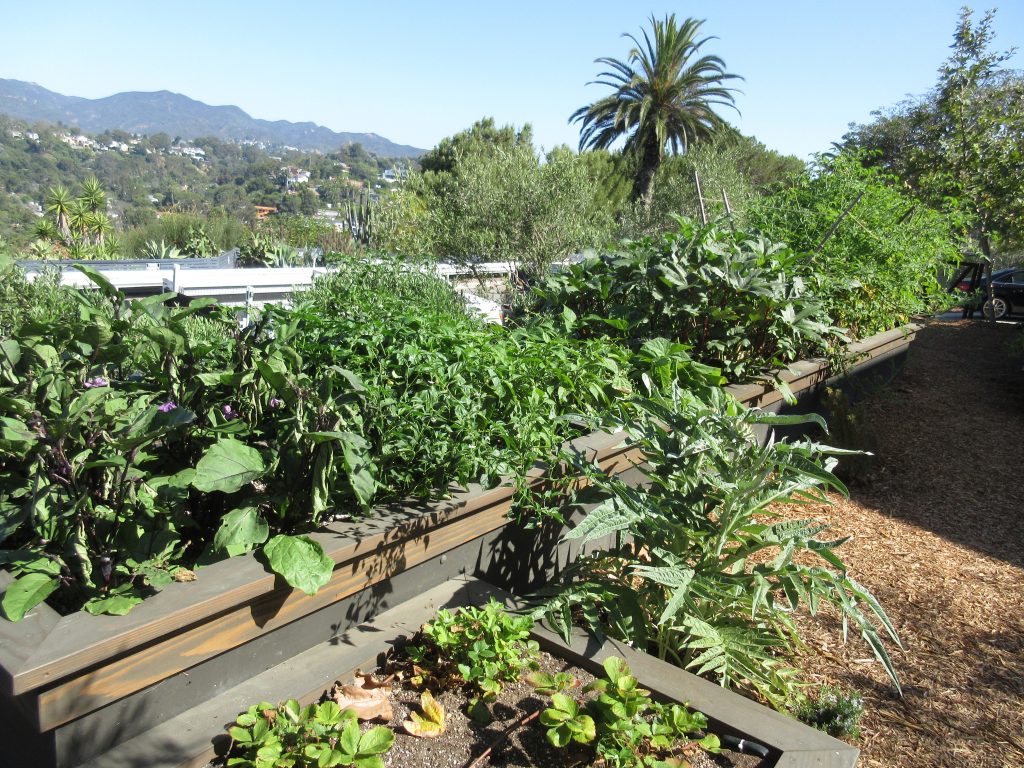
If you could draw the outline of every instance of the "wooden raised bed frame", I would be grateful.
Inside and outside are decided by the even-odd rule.
[[[254,676],[417,593],[461,574],[475,574],[515,591],[529,590],[546,580],[571,554],[551,531],[526,532],[507,522],[514,490],[506,486],[486,490],[476,487],[454,493],[449,501],[381,509],[363,521],[332,524],[314,535],[336,564],[332,580],[313,597],[291,589],[252,556],[235,558],[203,568],[196,583],[171,584],[123,617],[93,616],[83,612],[61,617],[44,603],[16,624],[0,619],[0,719],[10,715],[27,721],[28,730],[15,727],[35,765],[70,768],[232,686]],[[919,327],[907,326],[850,346],[850,376],[905,352]],[[594,433],[573,441],[570,446],[614,474],[631,469],[641,456],[622,445],[622,436]],[[780,374],[799,398],[810,397],[831,378],[825,361],[805,361]],[[778,411],[785,403],[769,383],[728,387],[746,405]],[[538,467],[529,473],[537,483],[544,471]],[[9,582],[9,575],[0,571],[0,589]]]

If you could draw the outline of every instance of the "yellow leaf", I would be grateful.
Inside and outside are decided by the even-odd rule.
[[[427,690],[421,696],[421,707],[423,715],[414,712],[410,713],[411,720],[404,721],[403,726],[410,735],[422,738],[437,738],[445,732],[445,711],[442,705]]]

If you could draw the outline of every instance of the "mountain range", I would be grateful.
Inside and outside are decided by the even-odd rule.
[[[145,92],[122,92],[98,100],[59,94],[33,83],[0,78],[0,113],[29,122],[62,123],[93,134],[116,129],[137,134],[149,135],[162,132],[174,137],[191,139],[203,136],[212,136],[225,140],[244,141],[249,140],[324,152],[336,151],[346,144],[359,143],[369,152],[386,157],[416,157],[426,150],[395,143],[374,133],[336,132],[311,122],[270,121],[253,118],[237,106],[211,106],[183,95],[167,91]]]

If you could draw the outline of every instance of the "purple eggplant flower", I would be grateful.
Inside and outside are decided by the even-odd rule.
[[[160,412],[166,413],[176,409],[177,405],[171,401],[169,401],[157,407]]]
[[[222,406],[222,413],[226,419],[231,420],[238,418],[239,414],[230,404]]]
[[[89,389],[102,387],[106,387],[110,384],[104,377],[94,377],[86,380],[84,383],[84,388]]]

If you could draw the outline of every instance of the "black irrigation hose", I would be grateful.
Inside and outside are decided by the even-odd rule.
[[[769,754],[769,749],[762,744],[745,739],[730,735],[724,735],[719,737],[722,746],[743,754],[755,755],[761,758],[766,758]]]

